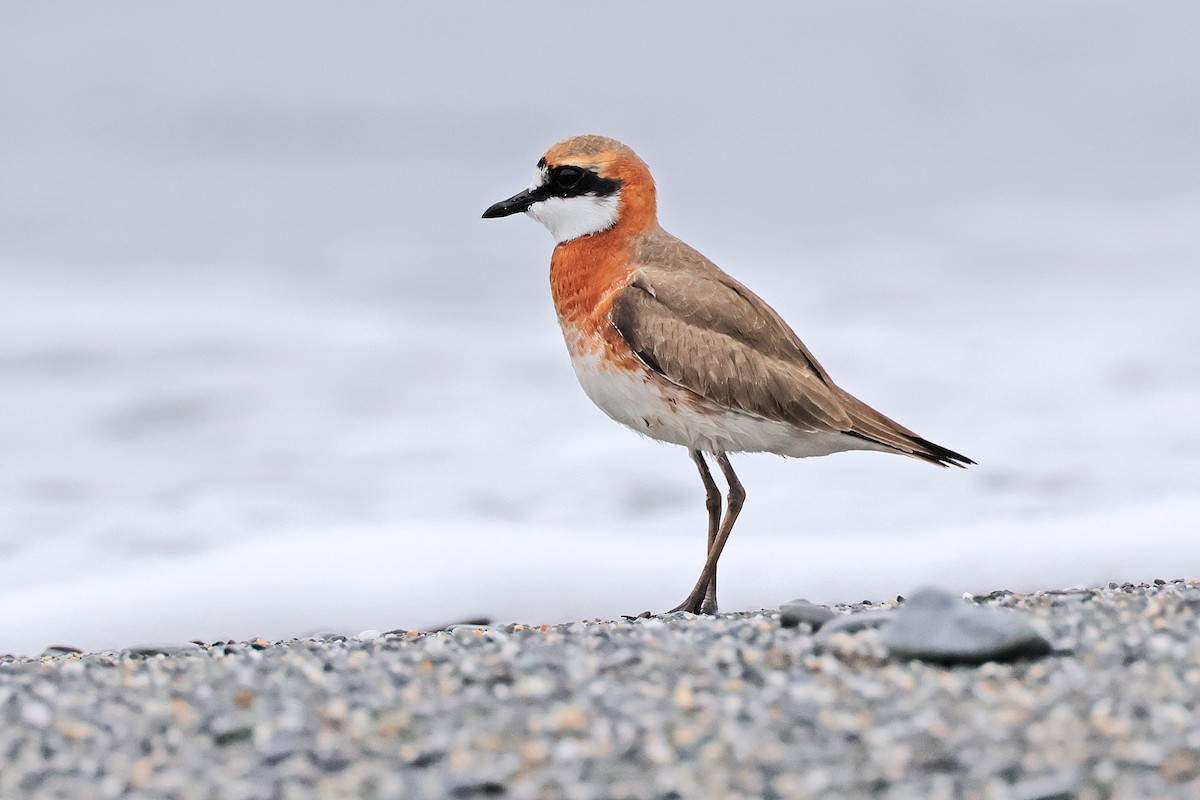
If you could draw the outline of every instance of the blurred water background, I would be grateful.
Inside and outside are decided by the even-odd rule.
[[[482,209],[525,185],[543,148],[569,134],[601,132],[632,144],[659,179],[661,221],[775,305],[843,386],[920,433],[981,462],[964,473],[865,452],[797,462],[759,455],[735,460],[750,497],[720,572],[724,609],[770,606],[800,594],[822,603],[891,596],[928,581],[972,591],[1200,575],[1200,9],[1193,3],[1042,2],[469,4],[4,2],[0,33],[0,651],[35,652],[51,642],[96,648],[144,641],[417,627],[480,614],[535,623],[664,609],[681,600],[702,563],[703,491],[684,451],[638,439],[597,412],[577,387],[555,324],[546,279],[551,240],[532,220],[480,221]]]

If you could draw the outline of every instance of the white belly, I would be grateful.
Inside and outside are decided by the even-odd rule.
[[[615,367],[600,359],[598,351],[569,348],[577,378],[588,397],[612,419],[650,438],[710,453],[731,452],[767,452],[794,457],[818,456],[854,449],[876,449],[867,442],[843,434],[809,430],[714,406],[648,370],[632,371]]]

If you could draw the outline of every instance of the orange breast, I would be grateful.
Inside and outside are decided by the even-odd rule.
[[[567,337],[569,346],[600,350],[603,357],[614,360],[627,367],[640,366],[640,362],[611,323],[609,317],[615,294],[630,281],[632,273],[628,256],[628,238],[615,229],[561,244],[556,247],[551,260],[550,279],[552,295],[560,323]]]

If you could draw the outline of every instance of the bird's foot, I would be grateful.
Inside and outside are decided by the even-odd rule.
[[[716,588],[714,579],[707,589],[703,600],[701,604],[701,613],[708,615],[716,615],[718,610],[718,606],[716,598]]]
[[[708,597],[703,594],[698,594],[692,593],[682,603],[665,613],[684,612],[698,615],[702,614],[707,615],[715,615],[717,612],[717,606],[715,598]]]

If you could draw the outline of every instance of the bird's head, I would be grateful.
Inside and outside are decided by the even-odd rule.
[[[656,224],[656,202],[654,181],[645,163],[627,146],[613,139],[594,134],[569,138],[554,144],[538,162],[534,179],[528,188],[488,208],[483,214],[483,218],[494,218],[524,212],[545,225],[558,244],[605,231],[620,229],[636,232]]]

